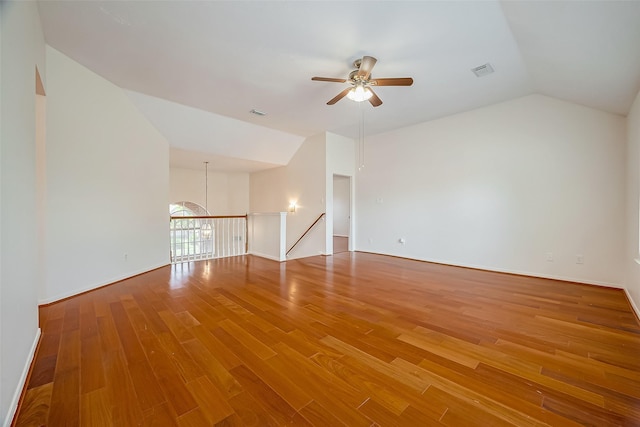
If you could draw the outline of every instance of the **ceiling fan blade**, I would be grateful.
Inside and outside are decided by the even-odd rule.
[[[359,67],[357,75],[361,80],[368,80],[372,70],[377,61],[377,59],[373,57],[369,56],[364,56],[361,61],[360,67]]]
[[[335,78],[319,77],[312,77],[312,80],[315,81],[334,82],[341,83],[345,83],[346,81],[346,79]]]
[[[369,84],[377,86],[411,86],[413,83],[413,79],[409,77],[403,78],[377,78],[369,81]]]
[[[327,105],[333,105],[340,100],[346,96],[347,94],[351,89],[351,87],[349,87],[341,92],[336,96],[329,101],[328,100]]]
[[[368,88],[368,89],[372,94],[372,95],[369,99],[369,101],[373,107],[377,107],[381,105],[382,105],[383,102],[371,88]]]

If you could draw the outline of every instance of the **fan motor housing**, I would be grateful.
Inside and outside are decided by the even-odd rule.
[[[355,83],[355,82],[362,81],[362,79],[356,75],[360,72],[359,71],[357,68],[356,70],[354,70],[349,73],[348,80]],[[371,76],[368,78],[371,79]]]

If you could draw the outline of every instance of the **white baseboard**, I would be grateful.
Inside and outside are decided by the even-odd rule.
[[[607,282],[587,280],[565,276],[550,275],[530,272],[497,268],[493,268],[471,265],[455,265],[457,266],[502,273],[533,277],[569,282],[605,287],[620,289],[624,289],[623,285]]]
[[[136,271],[129,272],[124,275],[111,278],[105,281],[93,284],[67,292],[39,300],[37,304],[42,305],[50,304],[70,297],[71,297],[90,291],[127,279],[131,278],[135,276],[149,272],[159,268],[164,267],[171,264],[162,263],[158,265],[149,267]]]
[[[620,289],[624,289],[623,285],[614,283],[598,281],[594,281],[564,276],[550,275],[546,274],[515,270],[498,268],[479,265],[455,263],[446,261],[431,259],[415,258],[389,253],[384,253],[368,251],[358,251],[363,252],[384,255],[432,263],[457,267],[468,268],[485,271],[509,274],[547,279],[569,282]]]
[[[630,304],[636,315],[639,320],[640,320],[640,309],[634,300],[631,295],[625,287],[624,291]]]
[[[279,262],[286,261],[286,257],[285,259],[281,259],[278,257],[272,255],[260,253],[258,252],[249,252],[250,255],[252,255],[268,259],[273,260]]]
[[[23,389],[26,385],[26,381],[36,352],[41,334],[41,329],[38,328],[24,367],[18,384],[7,412],[7,414],[3,424],[4,427],[10,427],[16,412]]]
[[[319,256],[330,256],[334,254],[332,253],[328,253],[324,251],[318,251],[317,253],[313,254],[292,255],[287,255],[285,261],[312,257]]]

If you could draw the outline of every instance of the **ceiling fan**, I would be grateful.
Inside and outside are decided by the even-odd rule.
[[[332,105],[346,96],[351,99],[357,102],[368,101],[375,107],[382,105],[382,101],[375,93],[372,89],[372,86],[411,86],[413,83],[413,79],[409,77],[399,78],[372,78],[371,72],[378,59],[370,56],[363,56],[363,58],[355,60],[353,64],[356,69],[351,71],[347,79],[320,77],[312,77],[312,81],[321,81],[342,83],[349,82],[350,86],[328,101],[326,105]]]

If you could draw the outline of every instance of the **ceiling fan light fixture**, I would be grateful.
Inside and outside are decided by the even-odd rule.
[[[365,85],[358,84],[351,89],[347,94],[348,98],[356,102],[361,102],[369,100],[373,94],[369,88],[364,86]]]
[[[355,102],[369,101],[373,107],[377,107],[381,106],[383,102],[372,89],[373,86],[411,86],[414,80],[410,77],[396,78],[380,78],[372,79],[371,72],[377,61],[376,57],[364,56],[362,58],[355,61],[354,66],[356,70],[351,71],[347,79],[342,79],[330,77],[312,77],[311,80],[316,81],[342,83],[350,83],[344,89],[325,104],[329,105],[333,105],[342,99],[346,97]]]

